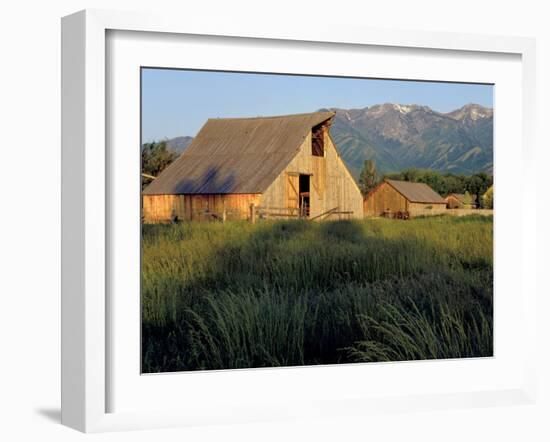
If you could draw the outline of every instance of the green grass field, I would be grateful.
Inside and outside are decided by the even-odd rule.
[[[384,361],[492,356],[493,294],[493,217],[456,217],[442,216],[403,221],[380,219],[357,221],[311,222],[303,221],[203,223],[182,223],[174,225],[144,225],[142,241],[142,371],[149,372]]]

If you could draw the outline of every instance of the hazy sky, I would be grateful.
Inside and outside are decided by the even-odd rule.
[[[489,85],[365,79],[215,72],[157,69],[142,69],[142,141],[146,142],[186,135],[194,137],[208,118],[263,116],[310,112],[329,107],[358,108],[389,102],[393,103],[426,105],[439,112],[449,112],[468,103],[476,103],[489,107],[493,107],[493,87]]]

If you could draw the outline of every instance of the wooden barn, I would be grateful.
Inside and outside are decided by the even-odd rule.
[[[374,188],[365,198],[364,203],[364,210],[365,216],[383,216],[405,218],[423,215],[440,214],[446,212],[446,201],[436,192],[426,184],[392,180],[387,179]]]
[[[329,129],[334,116],[334,112],[317,112],[313,113],[268,117],[219,119],[209,119],[183,154],[160,174],[143,192],[142,208],[144,221],[152,223],[179,220],[203,220],[216,218],[231,219],[256,219],[260,217],[300,217],[315,219],[363,218],[363,199],[357,184],[341,159],[329,133]]]
[[[466,198],[466,194],[462,194],[452,193],[445,197],[446,204],[448,209],[471,209],[476,207],[476,195],[469,195]]]

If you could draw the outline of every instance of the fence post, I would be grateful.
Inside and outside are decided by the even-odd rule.
[[[250,206],[250,222],[254,224],[256,220],[256,212],[254,203],[251,203]]]
[[[224,198],[223,202],[223,206],[222,219],[222,223],[225,223],[226,221],[227,216],[225,200]]]

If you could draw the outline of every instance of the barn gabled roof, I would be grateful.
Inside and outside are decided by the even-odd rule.
[[[160,194],[196,194],[263,193],[296,155],[304,140],[314,126],[326,122],[334,117],[334,112],[316,112],[312,113],[269,117],[209,119],[182,155],[162,172],[142,193],[151,195]]]
[[[441,196],[425,183],[418,183],[386,179],[385,181],[401,194],[408,200],[411,202],[424,203],[432,203],[436,204],[440,203],[445,204],[445,200]]]

